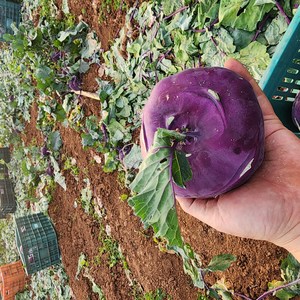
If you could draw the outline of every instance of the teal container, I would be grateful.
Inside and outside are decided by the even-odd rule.
[[[53,265],[61,263],[60,254],[57,238],[54,228],[49,218],[42,213],[29,215],[18,218],[15,219],[16,227],[16,240],[17,248],[26,271],[27,275],[35,273]]]
[[[299,129],[293,123],[291,114],[293,102],[297,94],[300,90],[300,9],[299,7],[281,41],[278,45],[271,61],[270,65],[264,74],[259,84],[271,103],[277,115],[286,127],[300,137]]]
[[[8,33],[12,34],[13,32],[11,28],[11,24],[13,23],[17,26],[19,25],[21,18],[21,4],[13,2],[14,1],[4,0],[0,0],[0,39],[2,39],[3,34]]]

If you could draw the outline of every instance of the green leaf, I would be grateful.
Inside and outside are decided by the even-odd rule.
[[[182,141],[185,139],[185,135],[175,131],[162,128],[158,128],[158,129],[156,133],[157,137],[158,138],[154,139],[153,146],[154,149],[161,147],[169,147],[171,146],[173,141]]]
[[[130,53],[132,53],[134,57],[138,58],[140,54],[141,49],[141,45],[136,41],[135,42],[131,44],[131,45],[127,47],[127,51]]]
[[[293,281],[296,280],[300,273],[300,263],[295,259],[293,255],[289,254],[286,259],[283,260],[281,264],[282,276],[283,279],[287,282]]]
[[[221,299],[219,295],[215,289],[211,288],[210,288],[208,292],[208,294],[210,297],[218,300]]]
[[[175,151],[172,163],[172,174],[174,182],[179,186],[183,188],[185,188],[185,183],[190,180],[192,179],[192,172],[187,158],[185,153],[181,151]]]
[[[55,159],[53,158],[55,157],[50,156],[51,165],[53,166],[54,170],[54,181],[57,183],[66,191],[67,187],[66,184],[65,177],[61,174],[59,165]]]
[[[62,42],[66,40],[66,39],[70,37],[75,36],[79,33],[88,28],[88,25],[84,22],[82,21],[75,26],[77,27],[70,28],[65,31],[63,31],[59,32],[58,37],[58,41]]]
[[[207,20],[209,20],[209,23],[217,18],[219,9],[220,1],[218,0],[202,0],[198,5],[197,10],[197,29],[203,29],[205,24],[207,23]]]
[[[93,281],[92,282],[92,291],[97,294],[98,294],[98,297],[100,300],[105,299],[104,293],[103,292],[101,288]]]
[[[216,299],[228,300],[232,300],[232,296],[234,293],[233,291],[229,290],[226,283],[224,278],[220,279],[222,280],[218,280],[214,285],[213,284],[209,291],[209,295],[215,298]]]
[[[221,255],[214,256],[207,267],[208,270],[212,272],[219,271],[223,271],[230,267],[231,264],[236,261],[236,257],[234,255],[230,254],[219,254]]]
[[[62,0],[62,10],[65,15],[69,14],[70,12],[68,4],[68,0]]]
[[[85,45],[81,51],[81,57],[84,58],[88,59],[90,58],[98,52],[100,51],[101,47],[101,45],[97,40],[94,33],[92,32],[90,33],[88,33],[85,41]]]
[[[244,7],[248,4],[249,0],[221,0],[219,12],[219,22],[225,25],[231,26],[235,23],[239,10]]]
[[[81,199],[80,197],[82,207],[85,212],[85,213],[89,214],[91,210],[91,204],[93,196],[93,193],[91,189],[91,185],[89,179],[85,179],[86,187],[81,190]]]
[[[202,289],[204,288],[204,284],[203,279],[201,273],[204,270],[200,268],[201,263],[200,259],[196,253],[193,250],[189,244],[185,243],[183,247],[179,247],[175,246],[168,247],[176,253],[182,257],[183,263],[184,272],[190,276],[192,280],[194,285],[199,288]]]
[[[87,133],[82,133],[81,136],[82,142],[81,140],[82,145],[85,149],[85,147],[90,147],[94,146],[95,142],[95,141],[91,135]]]
[[[155,134],[153,146],[148,155],[141,165],[139,172],[135,179],[129,187],[138,194],[128,200],[129,205],[134,209],[136,215],[139,216],[146,227],[152,226],[156,236],[166,238],[171,245],[183,247],[183,241],[180,232],[175,206],[175,197],[172,186],[171,177],[171,148],[172,142],[176,137],[182,139],[184,136],[174,131],[159,128]]]
[[[234,45],[236,46],[236,50],[240,51],[240,49],[247,47],[251,42],[252,39],[255,33],[239,29],[234,29],[230,28],[229,30],[230,34],[234,40]]]
[[[83,60],[82,61],[81,59],[80,64],[78,69],[79,73],[86,73],[89,69],[89,65],[90,67],[89,63]]]
[[[265,32],[265,37],[269,44],[272,45],[277,45],[281,39],[281,38],[283,34],[287,29],[288,25],[284,17],[285,16],[279,15],[277,17],[273,19],[271,23],[268,27]]]
[[[51,132],[48,137],[48,144],[49,148],[55,151],[58,151],[62,145],[62,142],[61,137],[59,131],[53,131],[55,132]]]
[[[169,15],[170,14],[182,6],[182,1],[180,0],[164,0],[166,1],[162,1],[162,9],[165,15]]]
[[[274,280],[268,284],[269,289],[277,288],[288,283],[288,282],[292,282],[298,279],[299,278],[300,270],[300,263],[296,260],[294,256],[290,254],[288,254],[287,258],[284,259],[281,264],[281,276],[283,279],[283,281],[280,281]],[[296,284],[277,291],[275,296],[281,300],[288,300],[300,295],[300,284]]]
[[[126,131],[123,125],[114,119],[113,118],[107,126],[108,132],[109,130],[110,138],[112,143],[116,143],[124,138],[125,132]]]
[[[200,51],[199,50],[196,46],[193,37],[181,32],[181,31],[178,30],[173,33],[174,37],[174,53],[176,57],[176,61],[178,61],[178,63],[183,64],[188,61],[191,55],[195,54]]]
[[[219,21],[222,25],[244,30],[251,31],[255,30],[259,21],[261,21],[265,14],[273,8],[274,4],[255,5],[256,0],[221,0],[220,8],[219,13]]]
[[[123,163],[126,169],[137,169],[141,163],[142,162],[141,149],[138,145],[134,144],[131,149],[129,153],[126,155],[125,156],[123,160]]]
[[[102,138],[102,133],[99,124],[99,122],[96,116],[91,116],[86,118],[86,128],[88,132],[88,134],[93,138],[91,139],[97,140],[101,140]]]
[[[108,152],[104,153],[104,162],[103,171],[108,173],[110,172],[112,172],[117,169],[118,163],[117,159],[116,161],[117,151],[115,150],[111,150]]]
[[[282,290],[277,291],[276,294],[275,294],[278,299],[283,300],[287,300],[291,299],[297,295],[298,294],[290,290],[280,289]],[[268,283],[268,289],[271,290],[275,288],[278,288],[284,285],[286,283],[283,281],[273,280],[273,281]]]
[[[233,38],[229,33],[227,30],[222,27],[218,30],[218,33],[215,39],[218,45],[218,48],[227,54],[234,53],[236,49],[236,48],[233,42],[234,42]]]
[[[261,79],[262,75],[270,63],[270,57],[268,53],[267,52],[267,47],[256,41],[251,43],[246,47],[244,48],[238,53],[231,54],[230,56],[235,58],[245,65],[248,69],[253,77],[257,80]]]
[[[224,64],[224,62],[225,58],[216,47],[211,40],[207,40],[209,41],[203,43],[202,42],[201,49],[203,53],[201,57],[206,66],[220,66]]]
[[[88,262],[86,258],[86,255],[83,253],[81,253],[78,259],[77,270],[75,277],[75,279],[79,280],[78,279],[78,277],[81,271],[84,267],[88,267]]]
[[[269,4],[267,3],[275,4],[275,0],[256,0],[254,4],[255,5],[260,5]]]
[[[283,300],[287,300],[292,299],[296,296],[300,294],[298,293],[296,293],[292,291],[288,291],[283,289],[284,290],[279,290],[275,295],[278,299]]]
[[[37,79],[43,81],[41,82],[46,82],[50,79],[48,78],[53,76],[53,70],[46,66],[41,66],[36,69],[36,73],[35,74]]]
[[[66,113],[62,105],[60,104],[58,104],[55,111],[55,117],[58,122],[64,122],[66,118]]]

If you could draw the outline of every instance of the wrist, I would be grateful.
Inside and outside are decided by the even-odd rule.
[[[299,232],[299,236],[294,238],[293,239],[288,241],[289,242],[285,242],[275,243],[275,244],[285,249],[294,256],[297,261],[300,262],[300,234]]]
[[[291,253],[300,264],[300,243],[299,241],[297,249],[294,247],[286,247],[285,249]]]

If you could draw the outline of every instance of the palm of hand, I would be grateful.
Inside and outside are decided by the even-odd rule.
[[[299,188],[300,184],[299,172],[300,168],[300,163],[295,157],[300,148],[300,140],[292,133],[286,129],[275,115],[269,102],[254,80],[243,66],[236,61],[228,60],[226,67],[235,71],[248,80],[252,84],[257,96],[264,115],[265,125],[265,158],[263,164],[250,180],[245,184],[238,188],[214,199],[205,200],[201,199],[178,199],[181,206],[185,211],[218,230],[227,233],[243,237],[270,241],[276,244],[284,247],[295,239],[300,238],[300,192]]]
[[[296,203],[300,196],[290,195],[295,188],[300,186],[300,180],[296,175],[296,170],[300,168],[299,162],[292,158],[295,152],[291,146],[291,139],[300,148],[299,141],[276,120],[268,120],[265,125],[269,134],[266,139],[266,145],[265,159],[261,167],[249,182],[240,187],[213,200],[206,200],[206,207],[215,206],[214,212],[211,216],[207,215],[207,223],[211,223],[216,229],[238,236],[271,241],[282,244],[289,241],[281,241],[281,238],[284,236],[296,226],[300,226],[300,206]],[[284,143],[284,139],[289,140],[289,143]]]

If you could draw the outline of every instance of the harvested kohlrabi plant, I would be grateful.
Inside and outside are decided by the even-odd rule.
[[[189,69],[161,80],[154,88],[143,110],[141,137],[142,152],[145,158],[140,167],[139,172],[132,183],[131,188],[134,193],[133,197],[129,199],[129,204],[141,219],[146,227],[152,226],[156,236],[165,238],[170,248],[182,256],[185,270],[192,276],[195,285],[199,287],[203,286],[203,279],[197,263],[197,257],[189,246],[185,244],[180,232],[175,205],[175,196],[208,198],[217,196],[245,182],[257,169],[263,160],[264,144],[264,130],[262,113],[255,94],[249,82],[230,70],[222,67]]]
[[[185,197],[197,197],[206,198],[215,197],[242,184],[252,175],[262,162],[263,156],[264,132],[262,113],[254,92],[249,82],[230,70],[224,68],[217,67],[213,68],[200,68],[187,70],[171,76],[160,81],[155,87],[143,110],[142,133],[142,144],[147,152],[152,147],[154,135],[158,128],[164,128],[181,133],[184,137],[181,141],[173,142],[172,149],[185,156],[191,166],[192,178],[183,185],[175,180],[174,190],[177,195]]]

